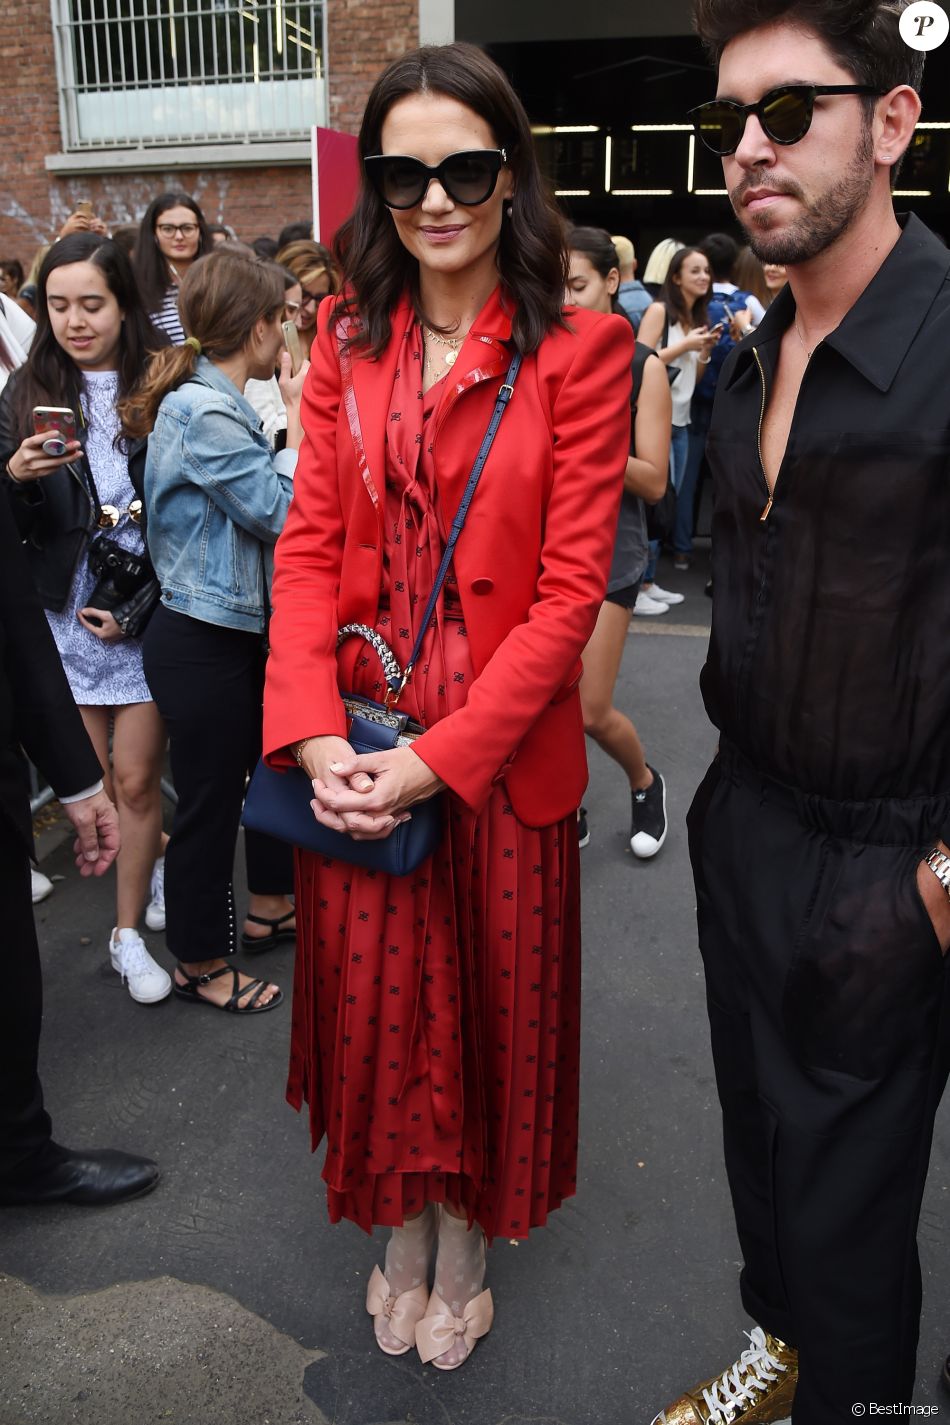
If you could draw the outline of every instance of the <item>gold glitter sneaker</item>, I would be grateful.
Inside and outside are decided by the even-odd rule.
[[[776,1425],[790,1416],[798,1377],[798,1352],[758,1326],[747,1334],[751,1344],[726,1371],[686,1392],[655,1417],[651,1425]]]

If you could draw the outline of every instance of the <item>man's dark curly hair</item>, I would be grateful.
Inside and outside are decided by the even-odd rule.
[[[910,0],[694,0],[694,26],[713,63],[717,66],[723,50],[731,40],[761,26],[781,21],[815,33],[838,63],[851,74],[855,82],[888,91],[905,83],[920,92],[924,68],[924,54],[905,44],[899,33],[899,16]],[[874,99],[864,101],[872,109]]]

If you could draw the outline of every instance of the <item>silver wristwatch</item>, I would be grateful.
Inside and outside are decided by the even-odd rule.
[[[932,871],[950,897],[950,856],[935,847],[926,859],[926,863]]]

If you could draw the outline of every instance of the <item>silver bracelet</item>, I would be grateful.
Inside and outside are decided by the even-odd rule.
[[[946,893],[950,896],[950,856],[935,847],[926,858],[926,863],[942,886]]]

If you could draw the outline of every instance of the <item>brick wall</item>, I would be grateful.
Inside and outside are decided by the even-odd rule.
[[[328,68],[330,119],[331,126],[349,132],[358,130],[366,98],[376,76],[390,60],[418,45],[418,0],[328,0]]]
[[[229,223],[244,241],[265,233],[275,236],[284,223],[308,219],[311,212],[310,167],[230,168],[143,173],[110,173],[104,176],[56,177],[44,168],[44,155],[62,151],[49,0],[5,0],[0,52],[5,94],[0,109],[0,257],[16,257],[27,268],[37,248],[53,237],[78,200],[89,199],[108,225],[137,221],[154,195],[172,186],[194,194],[209,221]],[[328,0],[328,44],[327,67],[331,126],[352,132],[357,130],[367,94],[379,70],[392,58],[418,44],[418,0]]]

